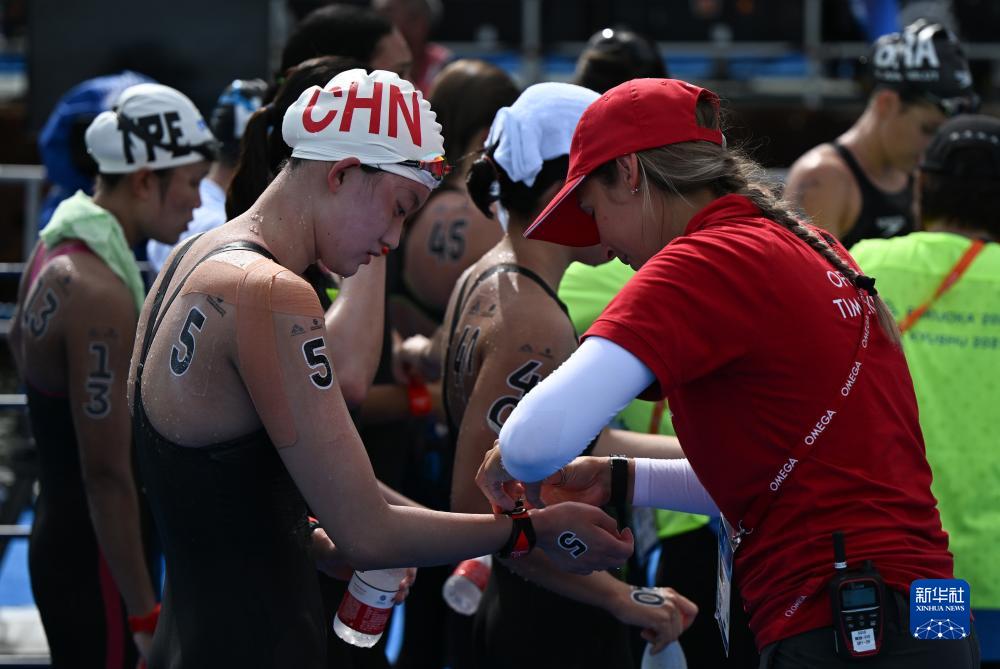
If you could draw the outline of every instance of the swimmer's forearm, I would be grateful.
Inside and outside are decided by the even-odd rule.
[[[328,348],[333,361],[333,366],[346,402],[351,407],[361,406],[374,380],[381,352],[385,308],[385,257],[373,258],[369,265],[362,265],[354,276],[344,279],[337,298],[327,312],[325,319],[329,342]]]
[[[396,506],[405,506],[419,508],[428,508],[424,506],[400,493],[383,482],[378,480],[379,487],[383,497],[388,504]]]
[[[613,429],[602,432],[592,454],[596,456],[623,455],[635,458],[672,459],[685,458],[684,453],[677,438],[672,436],[662,435],[656,435]]]
[[[140,616],[148,614],[156,603],[142,545],[137,491],[130,475],[124,476],[111,474],[91,477],[85,481],[90,514],[98,543],[118,588],[124,600],[129,615]]]
[[[371,387],[361,407],[360,416],[360,423],[364,425],[375,425],[405,419],[410,416],[409,399],[406,387],[394,384],[378,384]]]
[[[512,560],[504,560],[503,564],[513,572],[525,579],[556,594],[582,604],[598,607],[612,613],[612,608],[617,599],[618,589],[622,583],[607,572],[596,572],[586,575],[575,574],[561,570],[553,564],[542,551],[535,551],[527,556]]]
[[[395,567],[403,565],[422,567],[459,562],[471,556],[491,554],[500,549],[510,535],[511,521],[507,518],[484,514],[453,514],[416,507],[386,505],[387,513],[379,520],[370,519],[367,536],[352,547],[334,539],[347,556],[347,561],[356,569],[368,570]]]

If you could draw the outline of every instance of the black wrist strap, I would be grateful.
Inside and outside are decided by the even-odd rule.
[[[618,522],[619,530],[623,529],[626,524],[628,508],[627,492],[628,484],[628,459],[624,456],[613,454],[610,458],[611,476],[610,505]]]
[[[536,543],[536,537],[530,517],[522,505],[518,505],[513,511],[503,513],[512,519],[511,533],[506,542],[496,554],[499,559],[511,559],[521,557],[528,554],[534,547]]]

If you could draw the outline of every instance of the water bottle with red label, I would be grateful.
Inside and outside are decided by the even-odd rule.
[[[458,613],[469,616],[474,614],[477,610],[491,573],[491,556],[487,555],[478,558],[466,560],[460,563],[446,581],[443,587],[442,594],[448,605]]]
[[[333,622],[333,628],[338,637],[350,644],[361,647],[373,647],[381,637],[387,625],[393,605],[393,600],[406,573],[406,569],[387,569],[385,570],[356,571],[353,575]]]

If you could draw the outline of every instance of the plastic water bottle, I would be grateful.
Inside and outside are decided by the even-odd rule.
[[[470,616],[476,613],[490,576],[492,560],[490,554],[477,558],[466,560],[460,563],[444,584],[442,594],[448,605],[457,612],[463,615]]]
[[[647,644],[642,660],[641,669],[687,669],[686,657],[682,648],[678,641],[674,641],[654,656],[650,653],[651,646]]]
[[[334,619],[333,628],[338,637],[346,642],[359,647],[373,647],[381,637],[387,625],[393,605],[393,599],[406,572],[406,569],[387,569],[385,570],[358,571],[354,573]]]

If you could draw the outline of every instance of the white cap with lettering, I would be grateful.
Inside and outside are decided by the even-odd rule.
[[[124,89],[112,110],[103,112],[97,116],[86,130],[85,139],[88,151],[98,164],[99,172],[107,174],[128,174],[143,168],[158,170],[214,159],[217,143],[201,114],[186,95],[170,87],[152,83],[143,83]]]
[[[441,177],[418,165],[443,163],[444,148],[440,125],[430,105],[413,85],[391,72],[378,70],[368,73],[362,69],[351,69],[338,74],[324,87],[314,86],[304,91],[285,113],[282,126],[283,139],[293,149],[291,156],[308,160],[337,161],[354,156],[363,163],[417,181],[432,189],[440,183]]]

